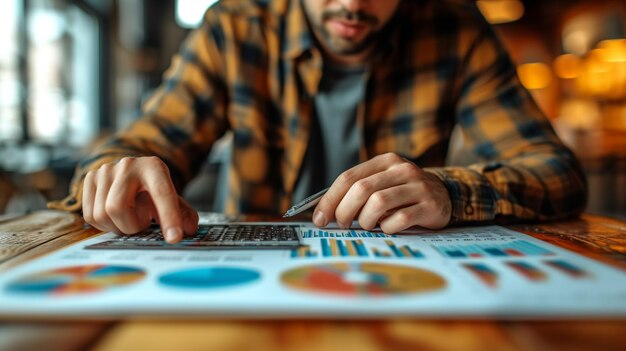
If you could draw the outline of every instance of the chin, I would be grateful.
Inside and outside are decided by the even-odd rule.
[[[352,41],[338,40],[334,40],[329,43],[329,47],[334,53],[344,55],[350,55],[357,54],[365,50],[363,41],[356,42]]]

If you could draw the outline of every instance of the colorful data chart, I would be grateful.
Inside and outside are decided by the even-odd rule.
[[[310,246],[302,246],[297,249],[293,249],[291,252],[291,257],[294,258],[301,258],[306,257],[313,258],[318,256],[318,252],[316,251],[311,250]]]
[[[591,276],[589,273],[582,269],[566,261],[560,260],[549,260],[544,262],[545,264],[558,270],[574,278],[583,278]]]
[[[191,289],[205,289],[220,288],[240,285],[253,282],[259,279],[261,275],[258,271],[244,268],[218,267],[201,267],[196,268],[180,270],[165,274],[158,278],[159,283],[165,286],[178,288]]]
[[[520,274],[529,280],[535,282],[543,281],[547,280],[547,274],[529,263],[521,261],[515,261],[513,262],[506,262],[506,266],[507,265]]]
[[[372,247],[369,251],[362,239],[352,240],[332,239],[322,238],[320,240],[321,253],[323,257],[365,257],[388,258],[423,258],[424,256],[421,252],[406,245],[398,246],[391,240],[385,240],[388,250],[380,250]],[[306,246],[291,251],[291,258],[319,257],[319,253]]]
[[[395,238],[399,235],[389,235],[382,233],[374,233],[366,231],[344,230],[335,230],[331,231],[317,230],[310,229],[303,232],[301,237],[305,238]]]
[[[539,256],[549,256],[554,255],[554,253],[537,245],[527,241],[521,240],[509,242],[502,244],[483,244],[461,245],[439,246],[432,246],[439,252],[446,257],[453,258],[469,258],[492,257],[501,257],[505,258],[510,257]]]
[[[13,293],[31,295],[62,296],[71,295],[90,294],[97,293],[116,288],[133,284],[144,278],[146,274],[143,270],[135,267],[103,265],[95,265],[73,266],[45,271],[25,276],[9,284],[6,288],[6,292]]]
[[[407,258],[424,258],[424,256],[419,250],[413,249],[406,245],[401,246],[397,246],[392,240],[384,240],[390,251],[380,250],[380,251],[375,248],[372,248],[372,252],[375,257],[384,257]]]
[[[379,297],[402,294],[418,294],[432,292],[443,289],[446,285],[445,279],[439,275],[433,272],[408,266],[382,263],[345,262],[341,263],[331,263],[305,266],[288,270],[281,275],[281,282],[286,286],[293,289],[307,292],[349,296],[364,296]]]
[[[485,264],[481,263],[468,263],[462,265],[472,273],[482,282],[487,286],[491,288],[496,288],[498,284],[498,276],[497,272]]]
[[[320,243],[323,257],[347,257],[345,256],[354,257],[358,256],[363,257],[368,257],[369,255],[362,240],[344,240],[328,239],[324,238],[320,239]]]

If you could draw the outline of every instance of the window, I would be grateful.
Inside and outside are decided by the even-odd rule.
[[[18,1],[8,0],[4,0],[0,6],[0,140],[13,139],[19,139],[22,134],[20,123],[20,103],[24,87],[20,81],[18,65],[19,51],[18,45],[19,41],[18,32],[18,26],[19,10]]]
[[[203,16],[204,12],[212,5],[219,0],[176,0],[176,20],[179,26],[183,28],[192,28],[197,27],[201,23]]]
[[[64,0],[2,0],[0,7],[0,142],[23,141],[48,145],[83,146],[97,135],[100,117],[99,64],[100,51],[98,19],[83,8]]]

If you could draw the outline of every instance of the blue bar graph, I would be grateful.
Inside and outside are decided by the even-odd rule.
[[[303,232],[302,237],[305,238],[395,238],[399,236],[395,235],[389,235],[382,233],[371,233],[373,232],[358,230],[360,231],[352,230],[336,230],[330,231],[309,229]]]
[[[554,255],[554,253],[528,241],[520,240],[505,243],[483,244],[457,245],[447,245],[449,246],[440,245],[432,246],[445,257],[454,258],[469,258],[492,257],[512,257],[535,256],[549,256]]]
[[[505,252],[495,248],[486,248],[483,250],[489,254],[489,255],[497,257],[507,256],[509,255]]]
[[[349,239],[320,238],[320,247],[321,255],[316,251],[307,246],[292,250],[291,255],[292,258],[316,258],[321,257],[325,258],[336,257],[364,257],[391,258],[407,259],[422,258],[426,257],[419,250],[413,249],[407,245],[397,246],[395,242],[391,240],[385,240],[386,249],[384,250],[373,247],[368,249],[362,239],[353,240]]]
[[[326,257],[331,256],[331,252],[329,244],[327,239],[321,239],[322,253],[324,257]]]
[[[361,240],[357,240],[353,242],[354,246],[357,251],[358,256],[363,257],[367,257],[368,255],[367,251],[362,241]]]
[[[461,251],[457,250],[445,250],[445,252],[449,257],[458,258],[462,258],[467,257],[467,255]]]
[[[337,241],[337,247],[338,245],[340,255],[344,257],[349,256],[348,253],[348,251],[343,241]]]
[[[291,258],[317,257],[317,252],[311,250],[309,246],[303,246],[296,249],[291,250]]]
[[[386,242],[391,250],[396,256],[397,257],[404,257],[404,254],[401,252],[400,251],[392,241],[388,240]]]

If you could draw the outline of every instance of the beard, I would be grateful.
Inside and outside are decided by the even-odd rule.
[[[336,54],[345,55],[357,54],[363,51],[373,45],[378,37],[379,32],[373,29],[364,37],[357,40],[353,40],[336,35],[330,32],[324,24],[329,20],[342,20],[358,24],[370,26],[368,28],[377,28],[379,21],[375,16],[362,11],[352,12],[343,8],[339,10],[327,10],[322,13],[321,22],[316,23],[315,27],[321,35],[326,46]]]

